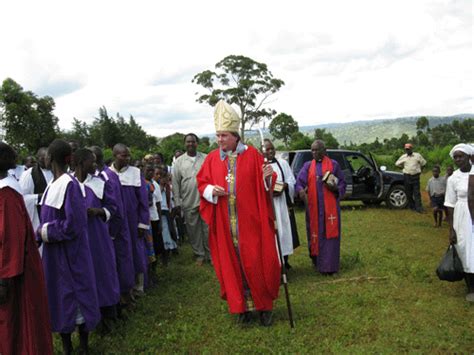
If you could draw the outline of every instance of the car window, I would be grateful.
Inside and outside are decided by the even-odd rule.
[[[336,161],[339,165],[342,170],[343,170],[347,168],[343,154],[340,152],[336,152],[328,151],[327,155],[332,159]]]
[[[296,154],[293,160],[292,167],[294,173],[296,177],[303,166],[306,162],[312,160],[312,155],[311,151],[302,151],[297,154]]]
[[[349,165],[349,168],[354,172],[358,171],[361,167],[367,167],[371,169],[373,169],[373,167],[371,163],[363,156],[359,154],[346,154],[346,159]]]

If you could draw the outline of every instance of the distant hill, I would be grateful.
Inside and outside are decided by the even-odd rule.
[[[345,123],[341,123],[325,124],[309,126],[301,126],[300,131],[306,134],[313,134],[314,130],[318,128],[331,132],[340,144],[350,144],[350,142],[357,144],[373,142],[377,136],[381,142],[384,138],[400,137],[404,132],[409,136],[416,135],[416,122],[418,118],[423,116],[418,116],[414,117],[406,117],[391,119],[364,120]],[[431,128],[442,124],[450,123],[454,120],[462,121],[469,118],[474,119],[474,114],[460,114],[451,116],[427,116]]]
[[[315,129],[319,128],[331,132],[341,145],[350,144],[351,141],[356,144],[369,143],[373,142],[377,136],[381,142],[386,138],[389,139],[394,137],[398,138],[405,133],[410,137],[416,135],[416,122],[420,116],[414,116],[412,117],[405,117],[390,119],[362,120],[353,122],[324,124],[307,126],[300,126],[299,130],[304,133],[312,136]],[[474,114],[459,114],[450,116],[427,116],[431,128],[443,124],[450,123],[454,120],[462,121],[466,119],[474,119]],[[246,140],[255,144],[259,144],[260,138],[257,132],[246,132]],[[215,133],[203,135],[209,137],[211,142],[215,142]],[[265,128],[264,133],[265,137],[272,138],[268,130]],[[275,144],[281,144],[281,141],[275,140]]]

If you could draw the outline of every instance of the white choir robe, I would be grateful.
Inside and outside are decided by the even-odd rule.
[[[275,196],[273,201],[274,203],[275,212],[277,223],[278,233],[280,241],[282,255],[285,256],[293,254],[293,241],[291,227],[285,193],[283,193],[279,196]],[[277,159],[281,167],[278,166],[276,162],[270,164],[277,175],[277,182],[288,184],[288,190],[290,197],[293,201],[294,190],[296,181],[292,171],[290,167],[286,161],[282,159]],[[282,168],[285,179],[283,182]]]
[[[469,172],[463,173],[458,169],[448,178],[444,205],[448,207],[454,208],[453,221],[453,227],[456,233],[457,239],[455,246],[464,268],[465,273],[474,273],[474,230],[468,204],[468,194]],[[471,174],[474,174],[474,168],[471,169]]]
[[[23,196],[26,207],[28,213],[33,226],[35,233],[40,223],[40,221],[38,213],[37,206],[39,204],[38,195],[34,193],[34,184],[32,176],[32,167],[23,173],[19,181],[20,186]],[[41,169],[47,183],[48,185],[53,179],[53,175],[51,171],[46,169]]]

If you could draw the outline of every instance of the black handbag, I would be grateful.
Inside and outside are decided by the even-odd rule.
[[[464,277],[464,269],[461,260],[458,255],[455,247],[451,244],[443,257],[436,271],[437,276],[440,280],[445,281],[453,282],[462,280]]]

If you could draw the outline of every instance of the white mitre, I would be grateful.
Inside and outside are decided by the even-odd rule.
[[[216,132],[223,131],[230,132],[234,132],[239,133],[240,117],[233,108],[223,100],[220,100],[215,107],[214,115],[215,127]]]

